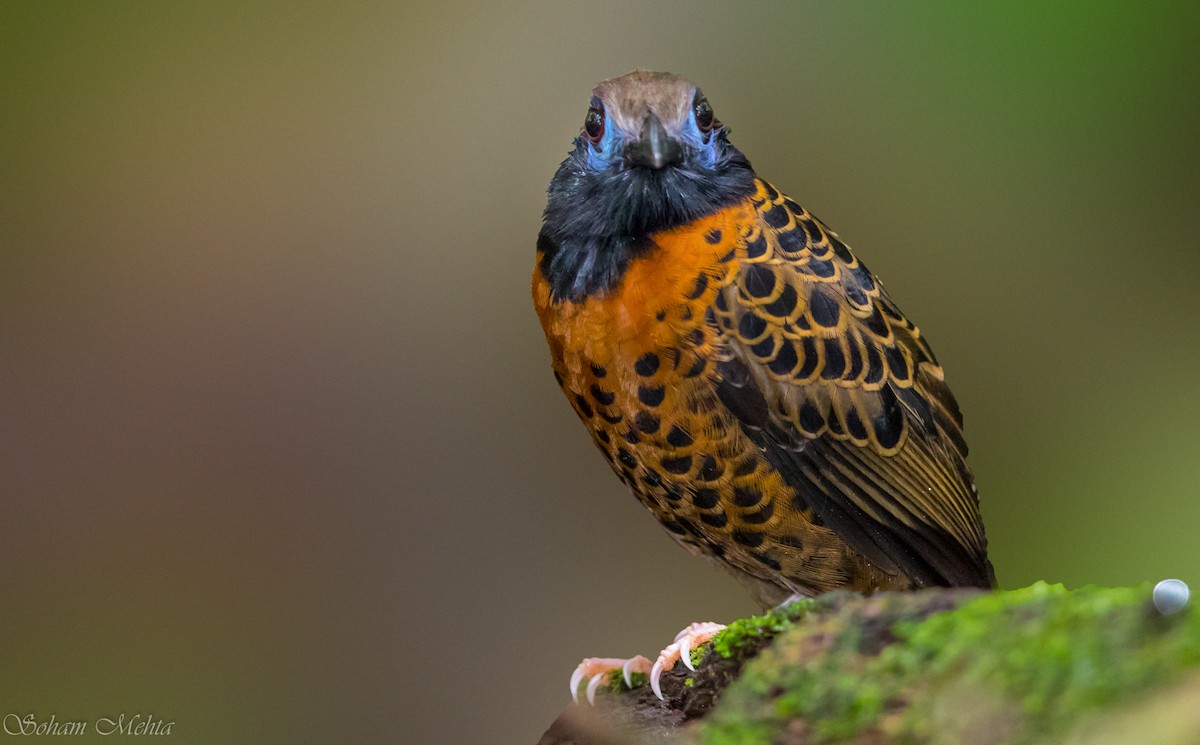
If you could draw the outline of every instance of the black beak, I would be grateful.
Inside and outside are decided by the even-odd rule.
[[[658,170],[668,165],[678,164],[682,159],[682,148],[679,143],[669,137],[662,123],[654,113],[650,113],[644,122],[640,139],[627,145],[625,149],[625,155],[628,162],[633,165]]]

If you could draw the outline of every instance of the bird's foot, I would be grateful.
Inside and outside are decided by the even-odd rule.
[[[646,657],[639,655],[629,659],[615,658],[585,658],[577,667],[571,677],[570,688],[573,700],[578,703],[579,685],[585,678],[589,679],[584,693],[589,704],[593,704],[597,689],[607,682],[616,682],[613,677],[620,670],[626,687],[631,689],[642,685],[645,681],[639,681],[635,686],[633,676],[637,674],[646,675],[651,671],[651,663]]]
[[[672,643],[661,651],[649,674],[649,682],[654,693],[661,700],[665,700],[660,684],[662,673],[672,669],[680,659],[688,669],[694,671],[695,667],[690,656],[693,649],[708,642],[720,631],[726,628],[725,625],[711,622],[698,622],[689,625],[678,633]]]
[[[589,704],[594,703],[596,691],[607,683],[617,684],[622,678],[626,688],[632,689],[644,684],[645,680],[637,680],[634,675],[647,676],[653,692],[661,700],[665,700],[661,688],[661,677],[663,673],[672,669],[680,659],[689,670],[695,670],[691,651],[708,642],[720,631],[724,629],[724,625],[711,622],[698,622],[690,625],[679,632],[672,643],[662,650],[653,666],[646,657],[640,655],[629,659],[615,658],[585,658],[577,667],[571,677],[570,688],[573,700],[578,702],[580,684],[586,679],[585,695]]]

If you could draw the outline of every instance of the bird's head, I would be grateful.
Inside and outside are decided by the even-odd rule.
[[[745,156],[728,142],[728,132],[701,91],[686,78],[670,73],[638,70],[600,83],[593,90],[582,128],[551,182],[543,229],[543,253],[554,247],[546,268],[556,289],[575,296],[613,283],[649,234],[691,222],[753,194],[755,176]]]

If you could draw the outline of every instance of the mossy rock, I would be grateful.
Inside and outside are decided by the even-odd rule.
[[[663,742],[703,745],[924,743],[990,745],[1093,743],[1153,745],[1200,745],[1200,616],[1193,607],[1166,617],[1153,608],[1150,587],[1066,589],[1042,583],[1014,591],[931,590],[913,593],[879,593],[869,598],[838,592],[734,623],[706,649],[696,674],[679,665],[663,679],[664,703],[644,688],[599,696],[596,707],[571,705],[542,740],[543,745]]]

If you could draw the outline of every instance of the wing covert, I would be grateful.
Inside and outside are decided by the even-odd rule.
[[[762,181],[755,200],[756,218],[745,239],[746,253],[734,282],[715,298],[713,315],[724,341],[717,394],[773,464],[829,527],[881,568],[905,571],[923,584],[994,585],[972,477],[966,465],[961,413],[933,353],[916,326],[898,310],[878,281],[837,236],[797,204]]]

